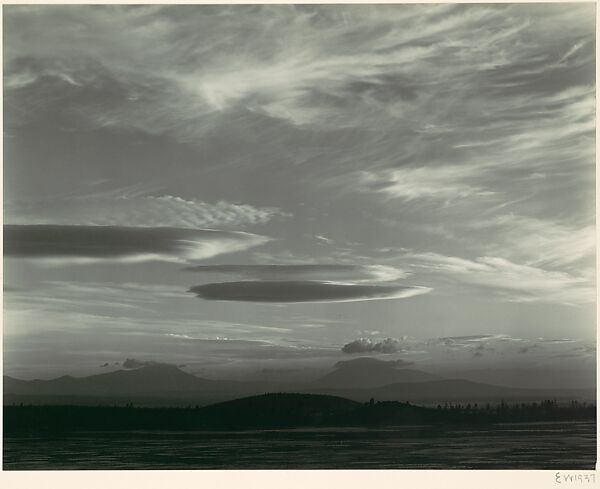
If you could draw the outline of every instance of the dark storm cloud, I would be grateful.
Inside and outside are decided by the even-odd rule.
[[[338,264],[311,264],[291,265],[270,264],[266,265],[203,265],[184,268],[188,271],[211,273],[230,274],[262,280],[323,280],[380,281],[393,280],[406,277],[407,273],[402,270],[389,266],[383,266],[377,265],[369,266]]]
[[[157,260],[176,261],[208,258],[219,254],[244,250],[269,240],[265,237],[252,234],[211,230],[199,230],[168,228],[144,228],[109,226],[26,225],[4,225],[4,252],[6,256],[21,258],[33,258],[67,263],[77,263],[100,260],[117,261],[142,261]]]
[[[342,347],[341,351],[348,354],[365,353],[381,353],[386,354],[391,353],[395,353],[402,350],[403,341],[393,338],[387,338],[381,341],[375,342],[367,338],[360,338],[346,344]]]
[[[345,302],[371,300],[402,298],[428,293],[431,289],[425,287],[409,286],[388,286],[353,284],[345,284],[330,282],[308,281],[242,281],[238,282],[212,283],[193,287],[189,290],[200,298],[208,300],[235,301],[275,303],[330,302]]]

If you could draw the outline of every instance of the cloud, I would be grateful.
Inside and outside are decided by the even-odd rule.
[[[489,335],[467,335],[463,336],[442,337],[435,340],[443,343],[447,345],[450,344],[460,344],[464,343],[477,342],[488,339],[494,337]]]
[[[500,236],[497,242],[488,246],[490,252],[494,253],[503,254],[532,266],[541,266],[560,267],[572,265],[584,259],[594,259],[596,247],[596,233],[593,225],[579,227],[546,219],[541,219],[510,214],[492,217],[472,224],[473,228],[486,230],[495,229],[499,231]]]
[[[410,273],[395,267],[382,265],[363,265],[329,264],[271,265],[201,265],[187,268],[184,270],[207,273],[231,274],[261,280],[326,280],[330,281],[345,280],[355,282],[380,282],[391,281],[406,278]]]
[[[200,145],[221,173],[230,161],[229,147],[260,154],[254,159],[243,156],[244,165],[302,168],[302,175],[319,175],[318,187],[336,181],[338,188],[359,188],[389,204],[391,198],[412,204],[474,201],[474,207],[459,215],[461,221],[480,216],[486,203],[526,198],[538,191],[526,178],[544,174],[547,182],[542,189],[569,200],[578,199],[582,169],[593,177],[595,112],[594,10],[592,5],[487,5],[183,6],[152,7],[10,6],[6,9],[5,78],[8,120],[13,125],[24,113],[39,114],[49,104],[58,102],[74,123],[119,133],[143,132]],[[107,222],[106,214],[89,209],[91,221],[76,207],[65,210],[83,224],[95,223],[128,225],[136,211],[147,225],[160,225],[171,217],[181,226],[212,226],[213,218],[227,223],[264,222],[270,211],[257,207],[245,217],[245,209],[194,200],[159,202],[154,197],[115,203],[126,222]],[[319,131],[331,150],[321,157],[313,155]],[[205,149],[226,130],[227,143],[214,152]],[[153,215],[159,203],[168,215]],[[259,148],[245,144],[248,139],[261,141]],[[39,214],[48,222],[47,211],[40,207]],[[531,214],[541,213],[535,205]]]
[[[494,192],[481,187],[477,183],[481,178],[481,167],[455,166],[422,166],[420,167],[407,167],[390,170],[384,170],[377,172],[362,172],[358,174],[359,183],[360,187],[366,190],[379,192],[390,198],[408,201],[423,198],[449,201],[457,199],[492,196]],[[470,179],[475,183],[469,183]]]
[[[133,283],[97,282],[61,281],[41,281],[34,286],[5,293],[5,305],[18,306],[24,308],[31,308],[33,303],[46,310],[75,312],[79,311],[86,312],[92,310],[112,311],[113,314],[143,314],[147,312],[154,306],[165,307],[168,301],[189,296],[185,292],[185,288],[181,286]]]
[[[147,228],[104,226],[30,225],[4,225],[4,252],[6,256],[20,258],[41,260],[49,264],[83,264],[101,261],[133,263],[149,261],[168,261],[183,262],[204,259],[227,253],[242,251],[267,242],[269,238],[247,233],[211,230],[197,230],[170,228]]]
[[[374,341],[368,338],[360,338],[346,344],[342,347],[341,351],[348,354],[365,353],[384,353],[382,354],[396,353],[403,350],[403,341],[395,338],[386,338],[380,341]]]
[[[594,30],[587,18],[593,10],[583,7],[545,8],[492,6],[401,5],[299,6],[279,5],[275,6],[200,6],[42,7],[30,8],[11,6],[7,10],[5,58],[9,88],[31,87],[40,76],[52,76],[70,88],[74,85],[97,86],[102,73],[129,88],[121,101],[85,112],[99,124],[141,128],[153,133],[174,132],[186,139],[206,126],[203,117],[242,108],[297,125],[356,126],[364,118],[373,120],[407,118],[427,127],[436,127],[455,113],[448,109],[456,105],[463,116],[484,117],[474,110],[477,103],[504,111],[507,107],[485,99],[489,92],[504,86],[512,88],[518,95],[529,92],[545,72],[563,72],[581,67],[590,57],[589,39],[582,36]],[[434,100],[431,93],[445,89],[449,83],[462,88],[440,100]],[[570,26],[561,33],[555,26]],[[543,58],[547,51],[553,52],[549,60]],[[23,59],[37,61],[24,66]],[[420,115],[419,106],[430,109]]]
[[[329,245],[333,244],[333,240],[324,236],[320,235],[315,235],[314,237],[318,240],[324,243]]]
[[[170,195],[153,196],[149,195],[132,195],[112,191],[98,194],[48,199],[41,202],[6,202],[5,207],[5,220],[13,224],[53,224],[149,227],[172,227],[196,229],[206,227],[238,227],[265,223],[276,217],[286,217],[286,214],[277,209],[268,207],[260,208],[245,204],[231,203],[222,200],[213,204],[194,199],[185,199]]]
[[[50,308],[39,302],[34,294],[33,299],[18,304],[11,300],[5,300],[5,357],[9,366],[24,365],[38,373],[47,369],[45,375],[53,368],[63,372],[72,372],[75,364],[88,368],[96,368],[106,362],[119,360],[119,365],[124,358],[150,359],[179,365],[183,363],[192,366],[215,363],[237,366],[242,370],[248,367],[247,361],[252,361],[261,367],[268,358],[284,362],[291,359],[306,360],[339,356],[338,348],[317,341],[287,341],[283,339],[293,334],[291,329],[273,328],[260,324],[229,323],[225,321],[205,321],[198,314],[198,308],[191,304],[192,312],[188,314],[177,312],[163,302],[149,301],[144,309],[130,312],[111,308],[79,310],[71,305],[55,305]]]
[[[594,274],[577,270],[583,260],[593,260],[595,85],[595,7],[591,4],[248,6],[5,6],[4,54],[7,144],[7,190],[25,200],[33,196],[41,202],[6,205],[12,224],[63,224],[195,228],[273,224],[283,210],[295,212],[280,235],[288,238],[290,263],[373,263],[377,248],[397,248],[380,262],[416,273],[415,282],[456,297],[455,312],[432,296],[429,316],[449,313],[445,321],[468,333],[477,315],[458,321],[474,294],[510,301],[531,301],[558,304],[593,303],[595,293]],[[382,280],[369,270],[290,271],[287,275],[264,269],[226,276],[223,280],[338,281],[366,285]],[[140,194],[61,197],[88,178],[125,182],[147,179],[164,185]],[[508,307],[523,313],[514,321],[539,336],[541,328],[559,327],[555,307]],[[195,337],[206,333],[194,330],[199,304],[190,300],[191,317],[183,332],[169,323],[164,301],[156,301],[155,310],[164,309],[162,329]],[[229,235],[200,254],[210,257],[236,246],[253,247],[250,239]],[[368,315],[364,327],[395,336],[385,317]],[[265,250],[281,260],[255,254],[256,263],[286,263],[283,247]],[[53,261],[138,260],[140,254],[107,258],[70,256]],[[169,248],[160,258],[183,262],[189,250]],[[340,245],[372,257],[341,256],[332,254]],[[156,255],[153,236],[146,236],[143,259]],[[573,315],[573,331],[582,330],[583,310]],[[415,223],[422,224],[444,232],[425,236]],[[44,312],[30,319],[31,327],[46,325]],[[498,322],[504,308],[490,310],[490,324]],[[226,325],[214,325],[210,333],[227,335]],[[108,329],[110,321],[88,323]],[[86,318],[73,317],[73,329]],[[418,250],[412,257],[399,247]]]
[[[542,343],[562,344],[563,343],[574,343],[577,341],[576,340],[569,338],[558,338],[550,339],[538,338],[538,341]]]
[[[211,283],[193,287],[189,290],[200,298],[208,300],[235,301],[273,303],[290,303],[321,302],[325,303],[407,298],[427,293],[432,289],[426,287],[410,286],[388,286],[349,284],[330,282],[308,281],[243,281],[239,282]]]
[[[590,303],[595,301],[596,294],[594,285],[588,277],[574,275],[567,272],[550,270],[532,266],[514,263],[504,258],[484,256],[473,260],[433,253],[415,253],[405,255],[413,261],[414,266],[422,270],[426,270],[439,276],[448,275],[464,284],[480,287],[492,290],[505,300],[513,302],[554,302],[570,305]]]
[[[516,367],[526,366],[540,368],[548,366],[554,368],[558,366],[556,359],[566,359],[573,353],[572,360],[589,358],[588,356],[595,358],[595,352],[590,350],[590,347],[595,348],[595,340],[577,339],[553,339],[518,337],[505,334],[495,334],[491,335],[475,335],[431,338],[426,340],[407,339],[406,344],[405,354],[414,354],[418,352],[424,357],[435,363],[455,362],[469,365],[469,359],[477,358],[484,359],[488,364],[495,363],[503,368],[510,364]],[[569,365],[563,363],[561,368],[576,367],[576,362]]]

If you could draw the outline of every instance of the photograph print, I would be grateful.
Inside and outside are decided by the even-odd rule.
[[[595,3],[438,4],[230,5],[3,5],[3,471],[315,469],[516,469],[588,472],[596,467],[596,428]]]

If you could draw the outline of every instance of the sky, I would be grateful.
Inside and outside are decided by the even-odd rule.
[[[227,6],[7,6],[3,7],[4,127],[4,373],[25,379],[98,373],[127,359],[175,363],[195,374],[216,378],[302,373],[361,355],[411,362],[417,367],[501,368],[510,366],[595,369],[595,4],[566,4]]]

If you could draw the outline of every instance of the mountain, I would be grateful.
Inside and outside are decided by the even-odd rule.
[[[562,388],[593,389],[596,385],[596,370],[595,365],[591,366],[583,366],[576,368],[531,367],[527,368],[520,367],[504,368],[465,369],[450,371],[444,370],[444,377],[451,378],[459,378],[483,383],[523,388],[547,389]]]
[[[377,400],[394,401],[405,401],[423,403],[469,402],[498,402],[502,400],[514,402],[538,401],[546,399],[595,401],[595,389],[545,389],[515,388],[481,383],[460,379],[442,379],[432,381],[395,383],[374,388],[352,389],[341,389],[321,388],[309,390],[315,393],[325,393],[364,402],[372,398]]]
[[[65,376],[49,380],[36,380],[26,381],[4,376],[4,403],[70,403],[74,404],[140,402],[148,404],[185,404],[190,402],[203,404],[231,399],[250,394],[261,394],[268,391],[279,390],[281,386],[272,382],[246,382],[211,380],[191,375],[170,364],[149,363],[139,368],[116,371],[84,377]]]
[[[65,376],[50,380],[39,380],[25,381],[4,376],[4,390],[5,394],[93,396],[148,394],[159,393],[163,394],[189,392],[204,389],[213,389],[219,387],[219,382],[201,378],[186,373],[175,366],[157,363],[130,370],[122,370],[85,377],[79,377]]]
[[[395,383],[406,383],[431,381],[442,379],[439,376],[418,370],[409,369],[404,366],[410,363],[399,361],[386,361],[368,357],[363,357],[355,359],[337,362],[333,371],[312,382],[310,386],[340,389],[349,388],[373,388]]]
[[[67,404],[100,405],[133,403],[147,405],[173,406],[202,405],[236,399],[246,396],[277,392],[294,392],[338,396],[361,402],[367,401],[371,398],[388,401],[408,401],[418,403],[471,402],[526,401],[539,401],[544,399],[595,400],[595,389],[540,389],[505,387],[461,379],[443,379],[425,372],[404,368],[403,363],[396,361],[389,362],[367,358],[362,358],[336,364],[335,370],[311,383],[248,382],[211,380],[189,374],[172,365],[156,363],[150,363],[135,369],[121,370],[80,378],[65,376],[50,380],[38,380],[26,381],[4,376],[4,404]]]
[[[274,381],[253,381],[211,380],[195,376],[185,372],[173,365],[160,363],[145,363],[140,368],[119,370],[85,377],[64,376],[56,379],[26,381],[4,376],[4,402],[41,402],[49,396],[55,397],[55,402],[88,402],[88,398],[101,398],[105,401],[134,400],[152,403],[160,398],[185,402],[194,402],[202,404],[227,400],[246,395],[295,390],[306,390],[307,387],[336,389],[351,388],[371,388],[399,382],[415,382],[439,379],[437,376],[416,370],[398,368],[399,362],[388,362],[370,358],[360,358],[355,360],[338,362],[334,371],[309,384],[285,383]]]

